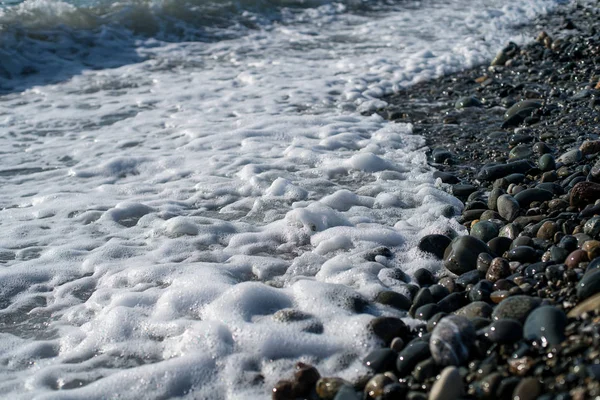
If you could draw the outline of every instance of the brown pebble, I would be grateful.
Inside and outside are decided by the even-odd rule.
[[[568,254],[567,259],[566,258],[565,263],[568,269],[573,269],[578,267],[580,262],[584,262],[588,261],[588,257],[586,252],[584,250],[578,249]]]
[[[570,311],[567,315],[570,318],[578,318],[582,316],[582,314],[587,313],[592,311],[596,311],[596,312],[600,311],[600,293],[599,293],[587,299],[580,303]]]
[[[599,152],[600,152],[600,140],[586,140],[581,144],[580,149],[583,155],[588,155],[595,154]]]
[[[558,231],[558,227],[556,223],[552,221],[547,221],[542,224],[542,225],[538,230],[537,234],[537,238],[547,240],[552,240],[554,236],[554,234]]]
[[[509,292],[506,290],[497,290],[499,291],[495,291],[490,294],[490,298],[493,303],[498,304],[505,299],[509,297]]]
[[[313,366],[299,361],[296,365],[296,371],[294,375],[295,381],[295,388],[298,393],[302,395],[308,394],[315,386],[320,377],[318,370]]]
[[[454,279],[450,277],[442,277],[437,283],[444,287],[451,293],[455,292],[456,286]]]
[[[518,358],[516,359],[512,358],[508,360],[509,370],[512,374],[520,376],[525,376],[531,368],[536,362],[530,357],[526,356],[527,357]]]
[[[486,279],[492,282],[495,282],[500,279],[505,278],[511,274],[510,266],[507,260],[500,257],[496,257],[491,261],[490,266],[486,274]]]
[[[571,190],[570,199],[570,205],[577,207],[582,208],[588,204],[593,204],[596,200],[600,199],[600,184],[592,182],[585,181],[575,184]]]
[[[275,385],[272,390],[272,400],[285,400],[295,398],[296,396],[293,383],[288,380],[280,380]]]
[[[582,245],[581,250],[585,251],[587,254],[589,260],[593,260],[595,258],[600,256],[600,241],[596,240],[588,240]]]
[[[350,385],[350,383],[340,378],[331,377],[320,378],[316,385],[316,391],[319,397],[324,400],[333,400],[342,385]]]

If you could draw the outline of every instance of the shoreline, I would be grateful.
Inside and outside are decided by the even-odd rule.
[[[455,218],[469,230],[469,236],[429,235],[421,239],[419,249],[443,260],[444,267],[438,277],[419,269],[412,281],[416,289],[411,299],[380,295],[374,300],[403,309],[422,323],[412,330],[398,318],[376,316],[369,326],[385,347],[373,350],[364,361],[373,373],[358,382],[346,382],[336,377],[322,377],[311,365],[299,364],[293,378],[280,381],[273,390],[272,399],[304,398],[346,400],[359,399],[516,399],[587,399],[600,395],[600,250],[600,168],[600,1],[589,1],[538,19],[533,25],[542,27],[535,41],[520,47],[509,43],[490,64],[418,84],[384,99],[389,105],[377,112],[389,121],[412,122],[415,134],[424,136],[430,149],[428,158],[439,184],[465,204],[465,210]]]

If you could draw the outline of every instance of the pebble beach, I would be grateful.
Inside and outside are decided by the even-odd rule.
[[[482,66],[421,83],[384,98],[388,105],[376,111],[389,121],[412,123],[416,134],[424,136],[429,148],[428,161],[436,170],[437,185],[460,200],[465,207],[455,218],[469,234],[450,231],[423,236],[418,245],[420,251],[444,264],[436,275],[424,268],[404,279],[411,292],[407,296],[391,291],[381,291],[374,300],[406,312],[407,317],[375,317],[368,326],[382,346],[374,349],[362,360],[371,372],[352,382],[333,376],[321,376],[317,369],[302,362],[273,388],[272,399],[303,398],[346,400],[363,399],[507,399],[600,399],[600,25],[600,2],[590,2],[537,19],[531,42],[521,45],[507,43],[490,62]]]

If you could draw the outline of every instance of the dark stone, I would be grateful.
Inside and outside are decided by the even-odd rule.
[[[431,354],[428,343],[421,341],[413,341],[406,346],[399,354],[396,363],[396,368],[398,372],[398,376],[401,378],[411,373],[417,363],[431,356]]]
[[[491,251],[496,254],[503,254],[507,251],[508,251],[512,243],[512,239],[505,237],[496,237],[492,239],[487,243]]]
[[[454,239],[444,254],[444,264],[447,269],[453,273],[460,275],[476,268],[477,258],[480,253],[491,253],[491,251],[487,245],[479,239],[467,235],[465,236],[461,236]]]
[[[475,270],[470,271],[463,274],[458,277],[455,281],[455,283],[464,287],[468,286],[470,284],[474,284],[478,282],[481,278],[482,276],[479,270],[475,269]]]
[[[429,320],[430,318],[439,312],[440,312],[440,308],[437,304],[433,303],[429,304],[427,304],[422,306],[417,309],[416,309],[414,317],[417,319],[425,321]]]
[[[472,226],[470,234],[474,237],[484,242],[487,242],[492,239],[498,236],[499,230],[498,226],[494,223],[490,221],[481,221],[476,223],[476,224]]]
[[[411,305],[411,301],[405,296],[399,293],[387,290],[381,292],[376,296],[375,301],[379,303],[391,306],[400,310],[408,310]]]
[[[525,160],[521,160],[506,164],[489,164],[482,167],[477,175],[477,179],[482,180],[488,181],[492,181],[497,179],[502,178],[514,173],[526,173],[534,167],[529,161]]]
[[[553,196],[553,193],[546,190],[535,188],[529,188],[517,193],[514,197],[517,201],[521,207],[528,208],[532,202],[541,202],[551,200]]]
[[[377,373],[391,370],[394,368],[398,355],[395,351],[389,348],[382,348],[371,351],[364,360],[364,364],[370,368]]]
[[[498,212],[502,218],[510,222],[514,221],[520,213],[520,206],[515,198],[508,194],[500,195],[497,201],[497,206]]]
[[[519,246],[509,250],[506,254],[506,258],[510,261],[518,261],[523,263],[532,262],[536,261],[538,258],[538,254],[536,250],[532,247],[528,246]]]
[[[429,287],[430,292],[433,297],[434,301],[437,302],[444,298],[445,297],[450,294],[449,290],[444,286],[438,284],[434,284]]]
[[[571,190],[570,199],[570,205],[572,206],[581,208],[588,204],[593,204],[596,200],[600,199],[600,184],[593,182],[580,182],[575,185]]]
[[[499,320],[508,318],[515,319],[522,323],[524,323],[529,313],[539,306],[541,303],[541,299],[525,295],[514,295],[503,300],[497,305],[492,314],[492,320]]]
[[[533,377],[529,377],[521,380],[514,390],[513,395],[513,399],[526,400],[533,400],[537,399],[540,394],[542,390],[542,386],[538,379]]]
[[[434,284],[436,280],[432,272],[425,268],[421,268],[414,272],[414,277],[417,283],[421,286],[429,286]],[[443,257],[443,250],[442,255],[437,258],[442,259]],[[448,237],[448,245],[451,241]],[[445,251],[445,246],[444,249]]]
[[[388,346],[395,337],[399,337],[405,340],[408,337],[409,329],[403,321],[398,318],[390,317],[376,317],[370,321],[369,326],[370,330],[378,337],[384,341]]]
[[[465,96],[467,97],[462,97],[457,100],[455,104],[455,108],[457,109],[461,109],[471,107],[482,107],[482,104],[480,100],[473,96]]]
[[[548,171],[555,170],[556,168],[556,162],[553,156],[549,154],[544,154],[539,158],[538,163],[538,165],[541,171],[545,172]]]
[[[511,344],[520,340],[523,336],[523,326],[518,320],[507,318],[492,322],[492,323],[482,330],[482,334],[492,342],[502,344]]]
[[[454,315],[449,315],[441,320],[434,329],[431,336],[429,347],[434,360],[441,366],[455,365],[457,366],[462,364],[468,360],[472,346],[475,342],[476,337],[476,333],[474,328],[467,318]]]
[[[440,178],[443,183],[451,184],[455,184],[460,182],[460,180],[454,175],[453,174],[441,171],[434,171],[433,176],[435,179]]]
[[[477,191],[478,187],[468,184],[454,184],[456,185],[452,185],[452,194],[456,197],[461,198],[465,198],[471,194],[472,193]]]
[[[595,269],[586,273],[578,284],[577,287],[577,295],[581,301],[582,300],[585,299],[599,292],[600,292],[600,269]]]
[[[446,149],[442,148],[435,148],[432,152],[432,158],[435,163],[437,163],[441,164],[448,160],[452,160],[452,153]]]
[[[553,346],[562,343],[565,339],[564,331],[567,323],[567,317],[563,311],[553,306],[543,306],[535,309],[528,316],[524,325],[524,336],[526,340],[538,341],[543,345],[549,345]]]
[[[362,400],[362,397],[352,386],[348,385],[343,385],[338,389],[336,394],[333,400]]]
[[[466,305],[468,301],[464,292],[455,292],[450,294],[443,299],[438,302],[439,310],[443,312],[449,313],[453,312]]]

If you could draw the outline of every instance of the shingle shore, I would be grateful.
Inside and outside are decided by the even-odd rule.
[[[390,105],[378,113],[393,121],[413,123],[415,132],[425,137],[432,150],[429,155],[440,185],[465,203],[464,212],[455,218],[469,230],[469,235],[459,236],[452,233],[425,236],[418,245],[423,252],[443,260],[445,268],[437,277],[422,269],[407,284],[411,290],[411,299],[393,291],[380,292],[375,301],[406,311],[423,324],[411,330],[398,318],[378,317],[371,321],[370,330],[381,339],[382,347],[371,352],[364,361],[373,372],[357,382],[346,382],[336,377],[322,377],[314,367],[300,363],[293,377],[280,381],[273,390],[273,399],[301,398],[346,400],[359,399],[574,399],[590,399],[600,397],[600,5],[600,1],[588,1],[539,20],[541,30],[535,41],[521,48],[509,43],[490,64],[414,86],[385,99]]]

